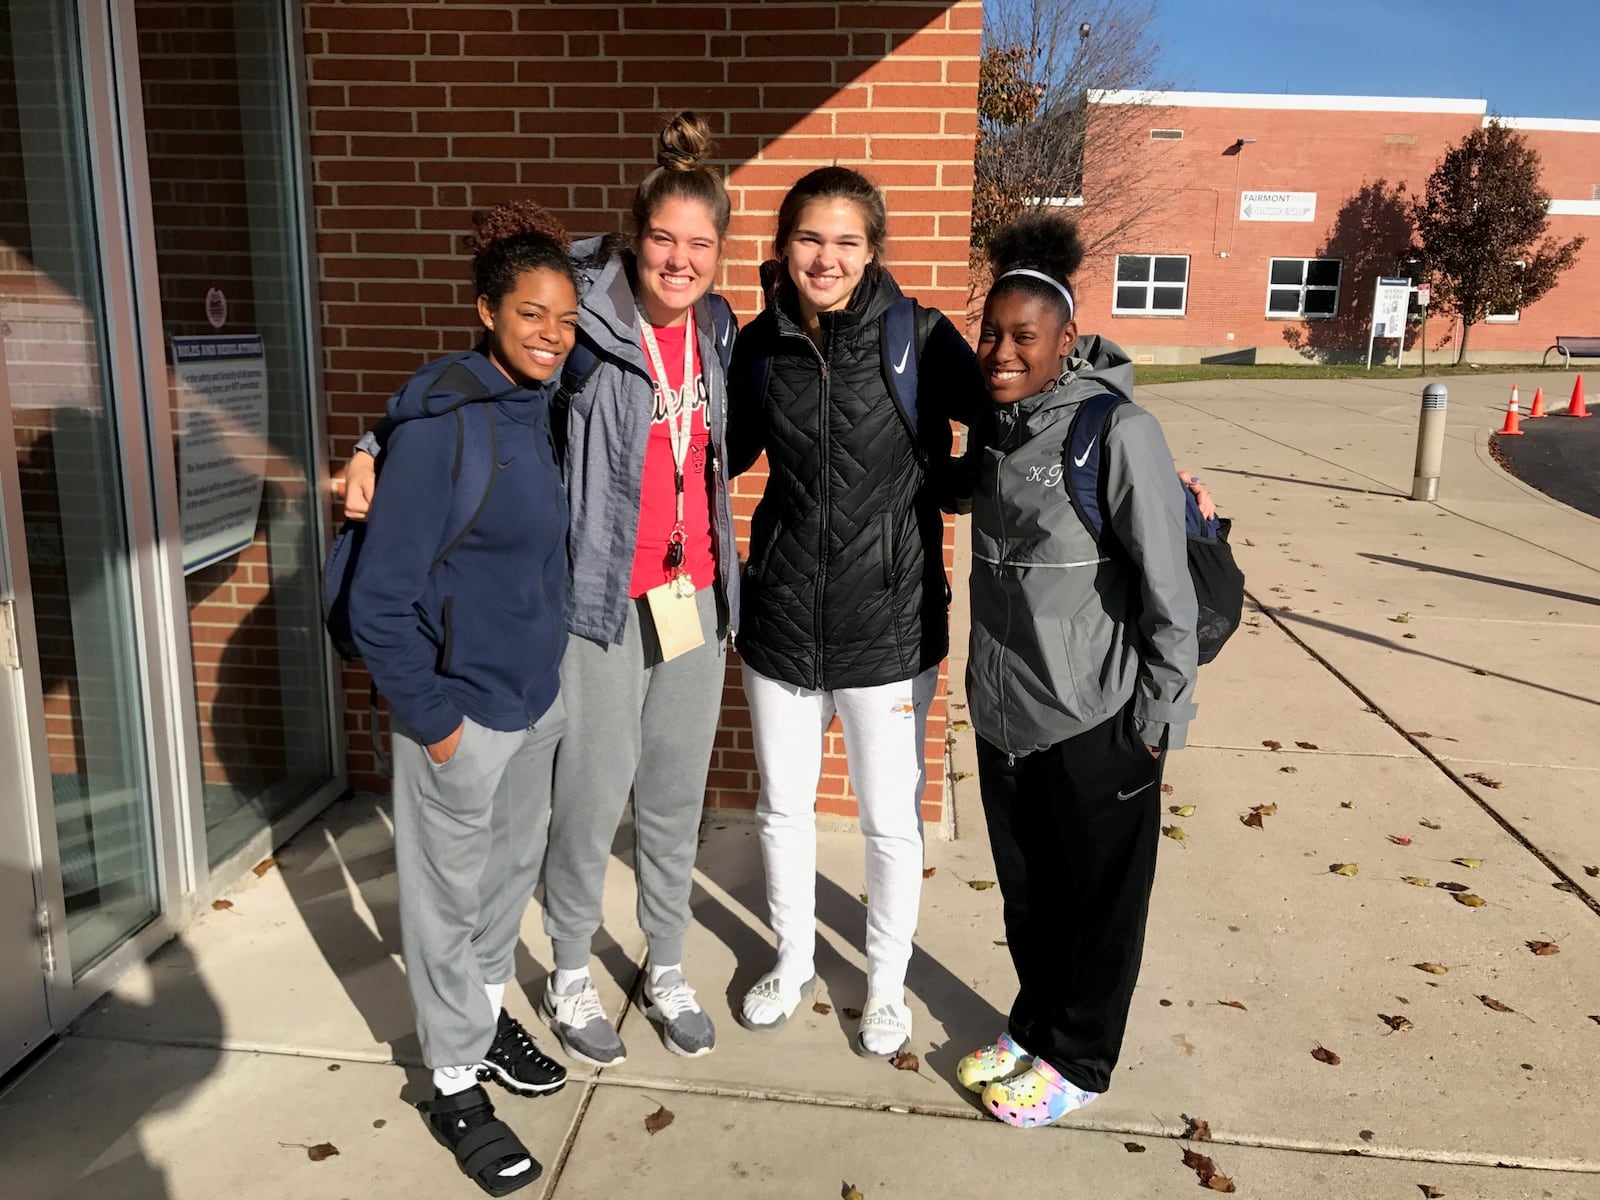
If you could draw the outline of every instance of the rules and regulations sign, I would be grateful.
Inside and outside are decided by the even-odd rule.
[[[1311,222],[1315,220],[1317,192],[1254,191],[1241,192],[1239,217],[1246,221]]]
[[[1374,340],[1382,338],[1399,340],[1398,361],[1403,362],[1404,341],[1412,280],[1406,277],[1380,277],[1376,285],[1374,307],[1369,339],[1368,366],[1370,370]]]
[[[267,430],[267,387],[263,345],[259,335],[173,337],[176,408],[174,418],[178,441],[178,478],[185,575],[239,552],[253,540],[262,500]]]

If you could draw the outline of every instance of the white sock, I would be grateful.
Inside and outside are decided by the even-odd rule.
[[[670,971],[678,971],[682,975],[681,963],[677,963],[659,966],[653,963],[650,965],[649,980],[650,986],[654,987],[658,985],[662,976]]]
[[[557,968],[553,977],[553,988],[557,995],[570,995],[579,990],[583,983],[590,978],[590,969],[586,966],[578,969]]]
[[[458,1094],[477,1084],[476,1065],[468,1066],[435,1068],[433,1072],[433,1082],[439,1093],[446,1096]]]
[[[489,1002],[493,1020],[498,1024],[498,1019],[502,1009],[506,983],[486,984],[485,989]]]

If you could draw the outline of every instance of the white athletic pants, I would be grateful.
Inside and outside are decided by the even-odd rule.
[[[801,982],[812,975],[816,935],[816,797],[821,775],[825,732],[837,712],[843,728],[849,774],[859,808],[866,849],[868,997],[900,1000],[918,916],[923,864],[920,803],[925,784],[924,743],[928,711],[937,685],[937,666],[912,679],[878,686],[815,692],[770,679],[744,665],[743,676],[761,779],[757,816],[766,873],[770,920],[778,944],[779,970],[790,982]]]

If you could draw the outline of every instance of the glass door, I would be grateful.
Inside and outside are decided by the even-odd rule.
[[[39,857],[34,825],[22,688],[20,648],[15,635],[17,605],[10,579],[5,521],[8,498],[0,494],[0,976],[11,982],[0,988],[0,1074],[35,1047],[49,1032],[47,956],[39,881]]]
[[[52,880],[59,862],[68,965],[75,979],[157,916],[160,910],[151,791],[148,785],[145,724],[118,419],[121,406],[140,403],[137,381],[117,378],[109,371],[100,233],[108,214],[95,211],[88,156],[89,136],[77,10],[69,0],[0,0],[0,373],[0,432],[9,438],[5,513],[17,607],[18,645],[31,720],[23,758],[35,765],[23,795],[52,826],[34,839]],[[20,978],[38,978],[37,965]]]

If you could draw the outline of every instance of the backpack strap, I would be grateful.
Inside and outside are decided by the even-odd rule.
[[[920,414],[918,404],[919,376],[919,360],[922,347],[916,301],[903,295],[888,308],[881,323],[881,366],[889,392],[893,397],[911,436],[919,461],[926,467],[927,456],[920,432]]]
[[[731,361],[736,323],[730,304],[722,295],[712,292],[706,297],[713,320],[712,336],[726,376]]]
[[[1098,545],[1101,541],[1105,522],[1102,471],[1106,427],[1114,409],[1126,402],[1126,398],[1108,392],[1087,398],[1081,402],[1069,426],[1064,465],[1068,484],[1067,491],[1075,510]]]
[[[497,452],[493,413],[489,403],[479,403],[455,408],[458,440],[451,476],[452,488],[449,511],[440,548],[428,570],[436,570],[462,542],[481,516],[489,501],[497,473]],[[470,407],[481,412],[483,420],[469,419],[465,410]]]

